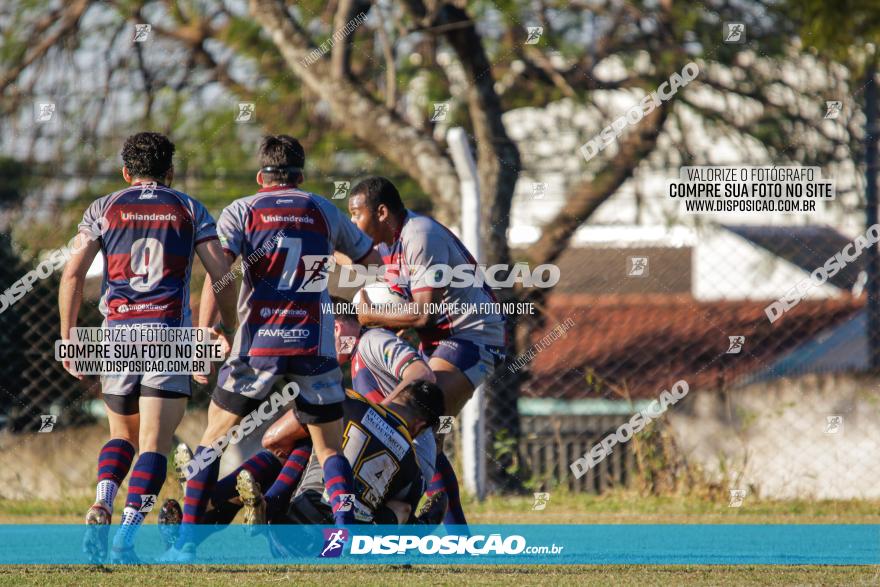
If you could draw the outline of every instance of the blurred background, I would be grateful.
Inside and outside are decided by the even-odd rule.
[[[173,1],[9,0],[0,9],[0,292],[70,240],[88,203],[122,186],[120,150],[126,135],[146,129],[167,133],[176,144],[175,187],[203,201],[215,216],[233,199],[255,191],[256,147],[264,132],[298,136],[307,150],[305,189],[324,195],[346,210],[348,188],[366,175],[382,174],[394,180],[408,205],[461,231],[462,176],[450,151],[450,130],[462,129],[480,187],[481,262],[559,265],[562,280],[550,290],[516,288],[497,292],[502,300],[534,303],[535,315],[510,315],[508,361],[484,387],[486,436],[479,457],[486,466],[486,493],[576,492],[678,495],[727,503],[732,490],[759,499],[872,499],[880,497],[880,262],[873,246],[773,324],[763,310],[877,221],[877,43],[880,39],[880,7],[870,0],[708,0],[701,4],[669,0],[498,1]],[[58,327],[56,272],[0,313],[0,498],[40,498],[91,492],[97,451],[106,427],[95,384],[75,382],[53,359]],[[684,214],[665,188],[684,165],[816,166],[835,183],[836,197],[809,213]],[[681,378],[691,386],[688,397],[578,480],[568,465]],[[692,61],[700,74],[587,162],[578,148]],[[210,388],[197,388],[180,437],[193,443],[199,433]],[[97,305],[102,265],[93,266],[79,324],[99,325]],[[53,434],[36,433],[45,414],[58,416]],[[192,290],[198,296],[204,271],[197,267]],[[462,448],[451,435],[450,451]]]

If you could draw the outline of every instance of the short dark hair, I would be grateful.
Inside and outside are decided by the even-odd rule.
[[[122,160],[130,175],[135,178],[145,178],[160,179],[165,177],[173,165],[173,155],[175,151],[175,146],[165,135],[153,132],[141,132],[128,137],[123,146],[121,154]]]
[[[357,321],[358,319],[354,306],[352,303],[340,297],[331,295],[330,298],[332,306],[336,312],[335,317],[336,319]]]
[[[409,384],[399,392],[393,401],[407,406],[414,410],[419,416],[425,419],[429,426],[434,427],[439,421],[440,417],[444,415],[445,407],[443,392],[436,384],[422,380],[418,380]]]
[[[351,191],[351,196],[358,195],[363,195],[369,208],[375,210],[380,204],[384,204],[391,213],[399,213],[406,209],[400,195],[393,183],[387,178],[379,176],[373,177],[369,177],[359,182]]]
[[[264,180],[271,183],[279,182],[286,183],[295,181],[302,172],[305,162],[305,155],[304,148],[298,140],[288,135],[268,135],[263,137],[259,150],[260,165]],[[267,166],[272,171],[266,171]]]

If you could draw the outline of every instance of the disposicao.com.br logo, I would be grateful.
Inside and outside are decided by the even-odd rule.
[[[481,535],[455,535],[437,536],[395,535],[375,536],[359,535],[351,537],[350,555],[402,555],[418,553],[428,555],[498,555],[561,554],[564,547],[554,544],[547,546],[529,546],[522,535],[511,535],[503,538],[500,534]]]

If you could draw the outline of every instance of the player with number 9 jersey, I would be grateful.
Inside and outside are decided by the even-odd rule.
[[[99,240],[105,259],[100,308],[108,327],[129,326],[135,324],[159,324],[170,327],[191,327],[189,282],[196,245],[218,238],[214,220],[201,203],[186,194],[157,183],[134,183],[129,187],[98,199],[87,209],[79,226],[79,231]],[[98,224],[103,226],[102,234],[92,234]]]

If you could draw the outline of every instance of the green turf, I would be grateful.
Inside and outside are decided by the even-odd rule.
[[[494,496],[481,503],[465,497],[464,508],[470,523],[596,524],[601,523],[880,523],[880,501],[843,500],[837,501],[772,501],[747,498],[740,508],[731,508],[726,501],[715,501],[682,496],[657,497],[640,495],[634,492],[616,491],[601,496],[553,492],[545,511],[532,511],[533,499],[529,496]],[[82,496],[60,500],[0,500],[0,523],[79,523],[91,502],[90,498]],[[179,497],[168,483],[160,497]]]
[[[643,566],[621,565],[583,566],[523,566],[509,567],[497,566],[477,567],[325,566],[217,567],[173,567],[155,566],[133,567],[27,566],[0,567],[0,585],[118,585],[126,587],[140,584],[242,586],[279,584],[332,585],[454,585],[458,586],[485,585],[639,585],[871,585],[880,584],[880,570],[876,567],[782,566]],[[774,501],[747,499],[741,508],[730,508],[725,501],[702,500],[684,496],[654,497],[626,491],[616,491],[600,496],[554,492],[545,511],[531,511],[533,500],[528,496],[496,496],[480,503],[465,498],[464,506],[471,523],[564,523],[568,524],[625,523],[880,523],[880,501]],[[79,523],[91,500],[87,496],[53,501],[0,499],[0,523]],[[169,496],[174,496],[174,486],[165,485]]]
[[[487,585],[597,585],[633,585],[641,587],[649,585],[874,585],[880,583],[880,572],[874,567],[780,566],[638,566],[581,566],[455,567],[445,566],[403,567],[386,566],[378,567],[171,567],[159,566],[114,568],[58,567],[18,567],[0,568],[0,585],[93,585],[130,587],[134,585],[202,585],[242,587],[260,585],[320,585],[324,587],[339,585],[381,586],[402,585],[449,585],[460,586]]]

